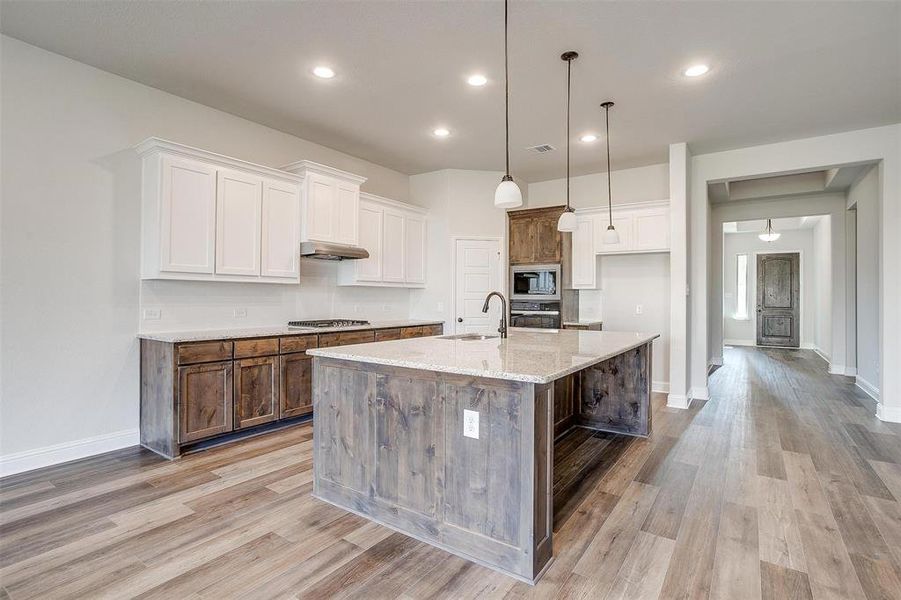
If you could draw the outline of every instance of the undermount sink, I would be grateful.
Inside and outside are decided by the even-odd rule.
[[[500,337],[497,335],[486,335],[471,333],[467,333],[465,334],[461,334],[442,336],[438,339],[456,340],[465,341],[478,341],[490,339],[494,339]]]

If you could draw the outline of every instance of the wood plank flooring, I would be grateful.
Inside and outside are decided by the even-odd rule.
[[[533,588],[310,498],[312,428],[308,424],[168,462],[140,449],[125,450],[0,480],[0,598],[405,598],[715,598],[742,599],[901,598],[901,426],[876,420],[872,401],[854,388],[850,379],[826,374],[825,364],[810,351],[727,349],[725,365],[710,376],[711,399],[684,411],[666,408],[662,395],[654,398],[654,434],[649,440],[583,434],[561,444],[556,486],[579,489],[560,510],[555,538],[555,563]],[[576,458],[589,457],[598,467],[586,473]]]

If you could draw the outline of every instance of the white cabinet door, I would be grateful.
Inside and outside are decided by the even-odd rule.
[[[384,223],[383,264],[382,279],[387,282],[404,282],[405,276],[404,270],[405,264],[405,256],[404,216],[392,210],[384,210]]]
[[[354,261],[355,279],[359,281],[372,281],[377,282],[382,280],[383,242],[383,223],[384,211],[382,207],[373,203],[360,201],[359,220],[359,245],[369,252],[369,258]]]
[[[425,262],[426,254],[425,239],[426,223],[424,218],[416,216],[406,216],[404,225],[405,245],[404,255],[405,259],[405,282],[413,284],[425,284]]]
[[[307,175],[308,179],[307,188],[308,193],[306,215],[306,237],[311,240],[331,242],[335,240],[335,229],[337,218],[336,208],[337,186],[335,180],[312,173]]]
[[[265,180],[263,184],[262,207],[262,234],[261,275],[267,277],[280,277],[297,279],[299,275],[300,203],[299,187],[290,183]]]
[[[336,204],[334,210],[334,242],[357,246],[358,241],[359,195],[359,186],[343,182],[336,182]]]
[[[216,169],[199,162],[164,155],[162,162],[161,200],[160,209],[160,270],[168,272],[197,273],[212,274],[214,270],[216,227]]]
[[[631,215],[618,215],[614,214],[612,222],[619,236],[619,242],[615,244],[605,244],[603,236],[610,222],[608,216],[601,216],[595,220],[595,248],[598,253],[628,252],[632,250],[632,243],[634,220]]]
[[[261,260],[261,214],[262,180],[257,177],[235,171],[222,170],[218,172],[216,203],[217,210],[216,261],[215,273],[229,275],[259,275]]]
[[[668,209],[644,211],[635,215],[635,229],[634,250],[639,251],[668,251],[670,246],[669,238],[670,234]]]
[[[577,217],[577,228],[572,234],[572,287],[576,289],[592,289],[596,287],[596,256],[594,240],[595,232],[595,218],[591,216]]]

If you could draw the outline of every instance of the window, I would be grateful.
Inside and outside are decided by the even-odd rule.
[[[735,312],[733,318],[737,320],[749,320],[748,309],[748,254],[738,254],[736,266],[736,292],[735,296],[736,306]]]

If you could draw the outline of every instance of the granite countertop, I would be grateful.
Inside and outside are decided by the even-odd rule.
[[[647,343],[660,335],[655,333],[619,332],[512,328],[507,339],[496,337],[483,340],[456,340],[441,336],[313,349],[306,351],[310,355],[376,364],[534,383],[547,383]]]
[[[388,320],[384,321],[374,321],[367,325],[335,327],[319,327],[311,328],[289,327],[285,325],[266,327],[239,328],[183,331],[147,332],[138,333],[137,338],[172,343],[230,339],[298,335],[316,333],[326,333],[402,327],[414,327],[428,325],[442,324],[443,320]]]

